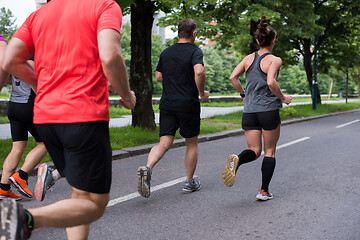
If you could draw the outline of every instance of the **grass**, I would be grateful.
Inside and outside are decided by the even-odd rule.
[[[127,127],[113,128],[110,129],[110,139],[113,150],[119,150],[124,148],[144,145],[159,142],[158,128],[154,131],[148,130],[144,130],[138,127],[125,126]],[[309,117],[331,113],[341,111],[346,111],[360,108],[360,101],[357,102],[324,104],[317,105],[317,111],[312,110],[312,104],[294,106],[283,108],[280,111],[281,120],[283,121],[291,119]],[[207,118],[201,120],[201,126],[200,135],[203,135],[241,128],[242,111],[233,113]],[[5,140],[0,140],[0,169],[2,169],[3,162],[7,155],[11,151],[12,142],[10,138]],[[21,166],[27,153],[33,148],[35,147],[35,140],[30,136],[28,145],[19,164]],[[42,162],[46,162],[51,161],[48,153]],[[177,139],[182,137],[177,133],[175,137]]]

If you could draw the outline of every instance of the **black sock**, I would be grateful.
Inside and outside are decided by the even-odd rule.
[[[34,226],[34,224],[33,226],[34,222],[33,217],[29,211],[25,209],[25,222],[27,229],[31,230],[32,231]]]
[[[6,184],[0,183],[0,188],[5,191],[11,190],[10,189],[10,184]]]
[[[276,163],[276,159],[271,157],[264,157],[261,169],[262,173],[262,184],[261,189],[263,189],[266,191],[268,191],[269,184],[273,175]]]
[[[20,169],[18,172],[19,172],[19,174],[20,178],[24,180],[28,180],[28,173],[27,173]]]
[[[237,168],[241,165],[245,163],[247,163],[255,160],[256,158],[256,154],[253,150],[247,149],[245,150],[244,150],[238,155],[239,159],[239,163],[237,167]]]

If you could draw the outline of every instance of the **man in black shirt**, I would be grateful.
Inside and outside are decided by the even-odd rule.
[[[199,180],[193,178],[197,163],[198,153],[198,137],[200,130],[200,107],[199,94],[202,99],[206,99],[210,96],[208,91],[204,91],[206,76],[203,64],[203,54],[202,50],[194,45],[196,34],[196,30],[197,22],[191,19],[186,19],[179,22],[178,27],[179,42],[165,49],[161,54],[159,62],[156,70],[156,80],[163,83],[163,90],[160,102],[160,140],[159,144],[153,147],[148,157],[147,165],[139,167],[137,172],[138,176],[138,191],[141,196],[146,197],[150,197],[150,184],[152,169],[155,165],[169,149],[173,143],[175,134],[178,128],[180,128],[180,135],[186,139],[186,148],[185,162],[187,177],[182,193],[189,193],[202,189]]]

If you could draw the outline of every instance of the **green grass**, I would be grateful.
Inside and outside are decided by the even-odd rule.
[[[138,127],[134,128],[130,126],[125,127],[115,128],[110,128],[110,138],[113,151],[114,150],[119,150],[124,148],[144,145],[159,142],[158,127],[155,131],[145,130]],[[311,104],[294,106],[283,108],[280,111],[281,120],[283,121],[291,119],[316,116],[341,111],[346,111],[360,108],[360,101],[356,102],[327,104],[321,104],[317,105],[317,110],[314,111]],[[242,111],[227,114],[204,119],[201,120],[201,126],[200,135],[202,135],[237,129],[241,129]],[[12,143],[11,139],[4,140],[0,140],[0,168],[2,169],[3,162],[11,149]],[[35,141],[31,136],[29,139],[29,143],[21,160],[19,166],[21,166],[26,155],[31,149],[35,147]],[[48,153],[43,161],[44,162],[52,161],[51,160]],[[177,139],[182,137],[177,133],[175,137]]]

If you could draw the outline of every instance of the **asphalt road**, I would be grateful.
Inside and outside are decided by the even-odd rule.
[[[146,163],[147,154],[119,160],[113,162],[113,183],[111,193],[111,201],[104,216],[92,225],[89,239],[97,240],[120,239],[236,239],[330,239],[353,240],[360,239],[360,196],[358,188],[360,181],[360,111],[358,111],[282,126],[276,156],[277,164],[270,190],[274,195],[274,199],[266,202],[256,201],[255,197],[261,184],[261,167],[262,157],[256,161],[240,167],[234,186],[229,189],[223,182],[221,176],[229,154],[238,153],[246,147],[244,135],[199,144],[199,160],[196,173],[199,177],[202,184],[201,191],[190,194],[181,194],[185,172],[184,160],[185,147],[170,150],[153,170],[152,191],[150,198],[146,199],[138,196],[136,189],[137,180],[136,169]],[[64,178],[55,184],[53,192],[47,194],[44,202],[40,203],[35,200],[21,200],[25,207],[39,207],[70,196],[70,188]],[[33,232],[32,239],[66,239],[65,229],[41,229]],[[30,190],[34,187],[36,178],[29,178]]]

